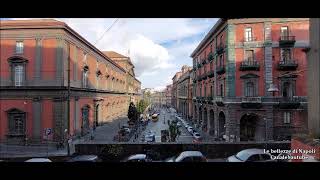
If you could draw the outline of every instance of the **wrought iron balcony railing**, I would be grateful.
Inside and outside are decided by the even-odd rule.
[[[298,62],[295,60],[281,60],[283,61],[279,61],[278,66],[278,70],[296,70],[298,66]]]
[[[295,42],[296,42],[295,37],[296,36],[283,35],[281,37],[280,35],[279,42],[279,46],[282,47],[290,47],[294,46]]]
[[[218,54],[218,55],[224,52],[224,49],[227,47],[225,45],[221,43],[221,44],[216,47],[216,54]]]
[[[223,65],[221,65],[217,67],[216,73],[220,75],[225,73],[225,66]]]
[[[242,61],[240,65],[240,69],[241,71],[252,70],[259,71],[260,67],[260,65],[258,61],[252,60],[244,60],[246,61]]]
[[[245,37],[244,40],[244,42],[249,42],[256,41],[258,39],[255,37]]]
[[[241,100],[242,103],[261,103],[262,101],[261,102],[261,97],[242,97]]]
[[[290,97],[281,97],[279,100],[279,107],[282,109],[295,109],[299,107],[301,102],[303,102],[303,98],[298,96],[292,96]]]
[[[213,61],[214,57],[213,53],[211,51],[208,56],[208,61],[211,62]]]

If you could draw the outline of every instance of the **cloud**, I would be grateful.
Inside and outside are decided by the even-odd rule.
[[[161,91],[165,89],[167,87],[165,86],[158,86],[154,87],[154,90],[157,91]]]
[[[116,20],[112,18],[58,18],[58,20],[65,22],[72,28],[91,43],[101,50],[115,51],[127,56],[129,51],[131,59],[135,67],[136,76],[141,80],[143,87],[164,87],[168,82],[171,83],[171,79],[175,72],[180,70],[182,65],[186,64],[191,65],[192,61],[189,56],[200,41],[204,34],[213,26],[217,19],[206,19],[166,18],[148,18],[142,19],[133,18],[127,19],[121,17],[107,33],[106,30]],[[97,43],[95,42],[104,34],[103,38]],[[193,36],[197,38],[192,39]]]

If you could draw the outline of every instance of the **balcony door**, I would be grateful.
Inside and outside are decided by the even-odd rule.
[[[290,48],[282,48],[281,51],[281,61],[284,62],[284,63],[289,61],[292,60],[292,52]]]
[[[252,50],[246,50],[245,53],[245,57],[247,62],[252,62],[254,58],[254,51]]]

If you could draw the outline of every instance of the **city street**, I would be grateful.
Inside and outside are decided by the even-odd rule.
[[[167,110],[163,108],[163,109],[160,110],[160,114],[159,119],[157,122],[150,121],[145,130],[139,136],[139,137],[136,142],[142,142],[141,139],[144,134],[149,131],[151,131],[155,133],[155,139],[156,143],[161,143],[161,130],[166,130],[169,128],[168,124],[168,120],[173,121],[175,118],[176,113],[169,111],[171,112],[167,112]],[[192,143],[192,142],[194,138],[193,137],[187,130],[183,125],[181,128],[180,126],[181,134],[177,139],[177,142],[180,143]],[[132,142],[134,142],[133,139]]]

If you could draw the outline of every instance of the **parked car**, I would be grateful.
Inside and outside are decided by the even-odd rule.
[[[97,157],[99,156],[93,155],[79,155],[77,156],[76,156],[69,160],[68,162],[101,162],[102,160]]]
[[[227,158],[227,162],[275,162],[275,160],[272,160],[271,155],[272,154],[266,153],[265,153],[263,149],[256,149],[252,148],[254,149],[246,149],[239,152],[235,155],[231,156]]]
[[[188,129],[187,127],[188,132],[192,134],[193,132],[193,128],[189,126]]]
[[[31,159],[24,161],[27,162],[53,162],[49,159],[47,158],[31,158]]]
[[[151,131],[150,131],[146,133],[144,137],[144,141],[147,142],[155,142],[155,133]]]
[[[152,162],[152,159],[148,158],[146,154],[134,154],[136,155],[132,155],[127,158],[121,162]]]
[[[180,127],[181,127],[181,122],[177,122],[177,126]]]
[[[196,140],[201,140],[202,139],[201,135],[197,132],[195,132],[194,131],[193,136]]]
[[[172,157],[167,159],[166,162],[207,162],[207,160],[205,156],[199,151],[185,151],[181,153],[179,153],[181,154],[176,157]]]

